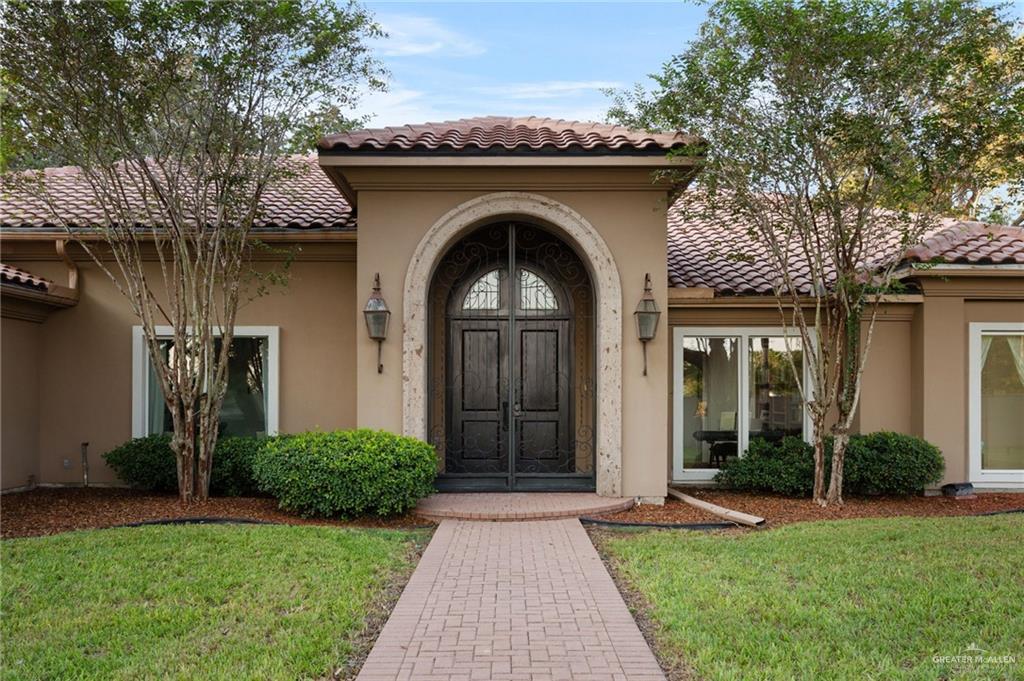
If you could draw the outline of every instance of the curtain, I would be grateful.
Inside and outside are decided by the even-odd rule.
[[[1005,337],[1013,358],[1020,382],[1024,385],[1024,335],[1014,335]],[[984,365],[984,357],[987,352],[987,349],[983,342],[983,367]],[[983,340],[991,341],[991,337]]]
[[[982,340],[980,364],[979,370],[984,370],[987,359],[994,337],[990,335],[982,335]]]
[[[147,362],[149,374],[147,403],[148,415],[148,434],[159,434],[164,432],[167,426],[166,421],[166,408],[159,381],[154,368],[147,358]]]

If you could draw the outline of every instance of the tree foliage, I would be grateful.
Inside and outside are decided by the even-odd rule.
[[[939,225],[940,215],[977,211],[981,194],[999,185],[1007,197],[1021,185],[1024,131],[1024,40],[1003,9],[972,0],[723,0],[713,3],[697,38],[656,75],[653,92],[640,88],[620,95],[611,117],[636,127],[686,130],[703,138],[699,147],[681,152],[705,156],[698,191],[682,195],[683,209],[724,228],[737,222],[750,226],[750,237],[778,273],[775,290],[784,322],[799,330],[810,381],[801,387],[815,426],[815,497],[820,503],[841,502],[843,457],[854,415],[880,296],[892,287],[904,250]],[[828,493],[824,487],[824,440],[830,430],[836,441]],[[751,257],[748,252],[725,257]]]
[[[251,265],[253,224],[259,218],[261,199],[289,175],[309,170],[306,164],[286,161],[285,152],[299,142],[294,136],[351,105],[363,87],[379,85],[379,71],[365,44],[380,31],[361,7],[322,0],[258,0],[246,2],[172,2],[168,0],[114,0],[107,2],[14,2],[4,3],[0,40],[4,102],[3,119],[4,162],[10,166],[55,160],[79,167],[91,201],[105,217],[85,230],[66,223],[56,198],[49,195],[41,174],[7,174],[4,182],[34,194],[115,284],[141,321],[150,357],[174,426],[172,446],[178,458],[179,489],[183,501],[206,497],[237,309],[250,297],[262,293],[266,283]],[[163,354],[156,326],[171,326],[174,353]]]

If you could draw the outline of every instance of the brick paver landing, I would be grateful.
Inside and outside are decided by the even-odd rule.
[[[448,520],[442,521],[358,676],[358,681],[410,680],[423,681],[469,681],[489,679],[496,681],[585,680],[664,681],[664,675],[578,519],[500,523]]]

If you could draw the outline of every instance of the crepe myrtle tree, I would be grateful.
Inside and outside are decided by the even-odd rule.
[[[796,370],[792,346],[787,354],[814,426],[814,499],[822,506],[842,503],[843,463],[882,295],[898,289],[897,270],[908,247],[941,224],[940,216],[963,210],[965,195],[1002,183],[1019,185],[1024,135],[1024,42],[1002,8],[970,0],[771,0],[723,0],[710,4],[708,18],[686,50],[665,64],[652,89],[619,93],[610,117],[635,127],[687,130],[702,138],[700,145],[680,152],[704,157],[698,188],[679,197],[684,211],[725,229],[738,223],[749,225],[750,249],[722,247],[721,258],[766,259],[775,273],[774,290],[783,323],[799,335],[808,381]],[[830,477],[826,488],[826,436],[834,438]]]
[[[172,448],[176,454],[180,497],[183,502],[206,499],[238,308],[280,280],[281,271],[257,274],[250,257],[260,245],[251,233],[264,195],[290,174],[308,171],[308,164],[288,160],[286,149],[296,146],[295,131],[307,131],[342,107],[351,106],[362,87],[380,87],[379,70],[366,45],[380,31],[361,6],[324,0],[251,0],[247,2],[175,2],[156,0],[96,2],[5,2],[0,40],[4,102],[3,131],[7,168],[41,158],[75,165],[101,220],[84,228],[64,222],[66,214],[38,175],[6,172],[5,180],[35,194],[121,292],[140,321],[152,364],[173,424]],[[156,326],[170,325],[173,353],[165,353]]]

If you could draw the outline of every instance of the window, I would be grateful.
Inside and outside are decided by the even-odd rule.
[[[464,299],[462,306],[464,310],[498,310],[500,306],[500,270],[492,270],[479,277],[471,286]]]
[[[275,434],[278,428],[278,327],[236,327],[228,367],[228,385],[220,417],[220,432],[221,436]],[[133,332],[133,437],[170,431],[172,427],[171,418],[162,397],[159,384],[146,347],[141,326],[135,326]],[[161,349],[167,361],[173,364],[175,360],[175,350],[170,327],[157,327],[157,334],[169,337],[161,342]],[[221,341],[217,338],[216,344],[219,351]]]
[[[1024,406],[1024,323],[971,323],[969,345],[970,368],[969,406],[970,468],[971,482],[979,486],[1024,485]]]
[[[710,480],[725,461],[743,454],[752,438],[759,437],[775,441],[787,436],[802,436],[809,431],[796,376],[805,377],[801,339],[789,335],[788,345],[794,352],[792,364],[787,354],[787,339],[782,329],[744,328],[678,328],[674,328],[673,478],[679,480]]]
[[[526,269],[520,269],[520,309],[527,311],[533,310],[546,311],[558,310],[558,304],[554,293],[548,284],[538,275]]]

